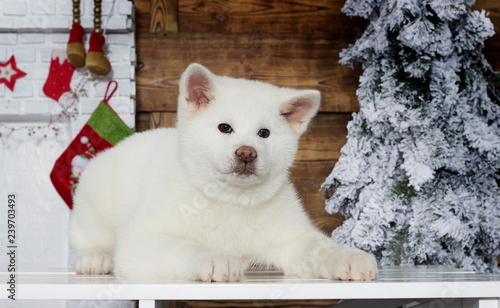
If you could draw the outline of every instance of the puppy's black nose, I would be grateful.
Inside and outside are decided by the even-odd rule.
[[[246,146],[242,146],[236,150],[235,154],[239,161],[243,162],[244,163],[248,163],[254,161],[257,157],[257,153],[255,149],[251,147]]]

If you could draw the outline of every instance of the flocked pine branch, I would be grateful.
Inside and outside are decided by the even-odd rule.
[[[341,212],[347,220],[331,234],[334,239],[346,245],[352,245],[375,253],[382,264],[442,264],[482,271],[495,270],[500,252],[500,195],[498,171],[500,167],[500,75],[492,71],[481,52],[485,40],[494,34],[493,26],[484,12],[471,11],[472,0],[348,0],[342,10],[347,14],[361,16],[371,21],[361,38],[341,53],[341,64],[353,67],[361,63],[364,70],[357,93],[361,109],[348,124],[348,141],[341,151],[341,157],[322,187],[332,193],[325,205],[329,213]]]

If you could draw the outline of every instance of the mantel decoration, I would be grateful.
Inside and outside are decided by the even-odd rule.
[[[78,113],[77,101],[80,96],[87,96],[85,85],[89,82],[95,85],[99,81],[99,77],[111,73],[111,65],[103,50],[105,39],[106,27],[102,28],[102,0],[94,0],[94,30],[90,38],[88,55],[85,51],[83,43],[84,30],[80,23],[80,0],[73,0],[73,19],[66,51],[57,49],[52,50],[49,72],[43,88],[44,95],[53,99],[63,108],[59,114],[54,117],[45,125],[32,125],[16,126],[0,123],[0,128],[5,129],[0,134],[0,138],[8,138],[13,132],[22,130],[26,131],[28,136],[41,137],[46,138],[50,132],[57,136],[59,129],[55,124],[63,121],[68,118],[75,118]],[[26,73],[18,69],[13,55],[6,63],[0,63],[0,84],[5,83],[8,88],[13,91],[17,79],[23,77]],[[71,89],[70,85],[75,68],[87,66],[89,72],[80,72],[81,77],[75,88]],[[113,0],[108,18],[111,16],[116,1]]]
[[[101,26],[102,20],[102,7],[101,9],[102,0],[94,0],[94,29],[90,37],[89,44],[89,49],[86,55],[83,40],[84,30],[80,23],[80,0],[73,0],[73,22],[67,46],[67,56],[72,65],[78,68],[82,67],[85,65],[90,72],[99,75],[107,75],[111,70],[111,66],[109,61],[104,53],[103,48],[105,41],[105,37],[101,34],[102,30]]]
[[[70,84],[75,68],[68,60],[64,51],[60,49],[53,49],[51,55],[51,61],[48,76],[43,88],[44,94],[58,102],[63,108],[65,108],[73,104],[76,99],[76,95],[71,90]]]
[[[123,139],[133,134],[133,130],[126,125],[109,105],[108,102],[115,92],[118,86],[117,82],[113,80],[109,82],[103,99],[95,110],[90,118],[67,148],[56,161],[50,176],[52,183],[64,201],[71,210],[73,206],[72,198],[81,174],[91,159],[98,153],[108,148],[113,146]]]
[[[9,90],[14,91],[15,84],[18,78],[20,78],[27,75],[26,74],[26,73],[20,70],[17,66],[14,55],[12,55],[8,61],[3,63],[0,62],[0,84],[4,83]]]

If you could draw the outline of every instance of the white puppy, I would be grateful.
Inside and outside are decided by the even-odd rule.
[[[104,274],[112,271],[118,275],[133,278],[157,278],[214,281],[237,281],[242,279],[244,270],[253,263],[274,265],[290,276],[337,279],[370,280],[377,277],[377,265],[374,257],[358,249],[341,247],[313,227],[289,179],[289,171],[297,151],[299,139],[320,105],[320,92],[313,90],[298,90],[283,88],[260,82],[217,76],[199,64],[191,64],[181,77],[178,104],[178,121],[176,129],[159,129],[136,134],[94,158],[83,173],[75,197],[69,232],[71,243],[79,255],[76,265],[77,274]]]

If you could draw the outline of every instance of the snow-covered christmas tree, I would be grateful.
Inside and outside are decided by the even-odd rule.
[[[348,0],[342,10],[347,14],[361,16],[371,21],[361,38],[341,53],[341,64],[352,67],[361,63],[364,70],[357,93],[361,109],[348,124],[348,141],[341,151],[341,157],[322,187],[331,194],[326,203],[326,210],[331,213],[340,212],[346,217],[345,222],[332,233],[332,237],[342,244],[355,246],[374,253],[382,264],[441,264],[483,271],[497,270],[497,258],[500,254],[500,192],[499,185],[500,153],[500,75],[493,72],[481,52],[485,40],[494,34],[493,25],[483,12],[471,11],[472,0]]]

